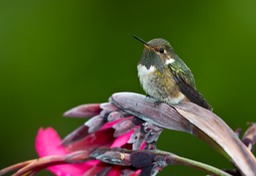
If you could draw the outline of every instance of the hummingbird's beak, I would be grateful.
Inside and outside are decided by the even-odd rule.
[[[137,36],[133,35],[133,37],[141,42],[147,47],[149,47],[148,43],[142,39]]]

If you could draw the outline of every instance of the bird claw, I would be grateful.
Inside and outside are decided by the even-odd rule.
[[[164,103],[164,101],[159,100],[155,100],[154,103],[154,107],[156,107],[160,105],[162,103]],[[148,94],[146,94],[146,98],[151,98],[156,99]]]
[[[160,105],[161,103],[165,103],[164,102],[160,100],[156,100],[155,102],[154,100],[154,107],[156,107]]]

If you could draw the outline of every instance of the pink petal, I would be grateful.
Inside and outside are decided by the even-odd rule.
[[[140,150],[143,150],[145,148],[146,144],[146,142],[143,142],[140,147]]]
[[[67,153],[65,148],[61,146],[60,147],[61,141],[61,139],[57,133],[53,128],[45,128],[47,129],[40,128],[36,137],[36,141],[35,146],[37,152],[40,157],[42,157],[50,155],[64,155]]]
[[[128,119],[130,119],[134,117],[132,116],[124,118],[120,118],[116,120],[108,122],[101,128],[101,130],[111,128],[115,125],[121,121]]]
[[[111,143],[112,145],[113,139],[114,141],[113,134],[114,130],[112,129],[104,129],[106,130],[101,130],[94,133],[92,133],[87,136],[83,139],[77,142],[71,144],[67,146],[68,153],[69,152],[71,152],[81,150],[85,150],[89,152],[94,149],[98,147],[108,147]]]
[[[120,119],[114,120],[116,121],[107,122],[101,129],[101,130],[111,128],[116,124],[123,120],[121,117]]]
[[[36,140],[36,145],[35,143],[36,150],[38,153],[40,157],[42,157],[52,155],[64,155],[67,153],[64,147],[60,146],[61,142],[61,140],[56,131],[52,128],[45,128],[47,129],[40,128],[37,135]],[[48,168],[49,170],[58,176],[83,176],[86,171],[92,167],[93,167],[100,162],[95,160],[96,161],[90,161],[80,164],[65,164],[53,166]]]
[[[139,176],[141,171],[142,170],[137,170],[137,171],[130,175],[131,176]]]
[[[112,148],[119,147],[123,146],[123,145],[127,144],[127,143],[129,140],[134,131],[134,129],[133,129],[128,132],[116,138],[110,147]]]
[[[86,162],[85,163],[79,164],[66,164],[58,165],[47,168],[49,170],[58,176],[83,176],[87,171],[93,167],[95,167],[95,164]]]
[[[95,175],[96,176],[105,166],[106,168],[106,164],[104,163],[100,163],[102,164],[97,164],[93,165],[89,168],[88,169],[84,175],[82,176],[94,176]]]
[[[113,166],[107,175],[108,176],[121,176],[121,168],[118,166]]]
[[[135,128],[136,125],[134,123],[132,118],[125,118],[124,120],[118,123],[113,126],[113,129],[115,129],[115,131],[113,135],[115,136],[113,137],[117,137],[121,135],[126,133],[134,128]]]

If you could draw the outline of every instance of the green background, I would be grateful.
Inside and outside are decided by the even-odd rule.
[[[83,123],[85,119],[76,119],[62,118],[62,113],[71,108],[83,103],[106,102],[113,92],[128,91],[143,93],[137,77],[136,65],[141,55],[143,47],[139,42],[133,39],[131,35],[135,34],[146,40],[158,37],[168,39],[179,55],[193,71],[199,91],[204,95],[214,108],[214,112],[224,119],[234,130],[239,127],[246,128],[246,122],[255,120],[256,109],[255,104],[256,94],[255,71],[256,61],[256,1],[252,0],[246,1],[233,0],[225,1],[197,1],[181,0],[159,1],[59,1],[43,0],[31,1],[10,0],[0,2],[0,137],[1,141],[0,150],[0,168],[25,160],[37,157],[34,148],[34,141],[37,131],[41,127],[53,126],[59,132],[62,137]],[[230,163],[218,153],[198,139],[190,135],[177,132],[165,131],[158,143],[159,148],[222,168],[229,167]],[[173,166],[164,169],[159,175],[205,175],[205,173],[189,168],[181,166]],[[47,175],[50,173],[44,172],[39,175]]]

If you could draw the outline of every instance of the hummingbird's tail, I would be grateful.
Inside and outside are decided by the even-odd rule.
[[[190,101],[194,103],[211,111],[213,110],[211,106],[203,96],[193,87],[192,86],[189,88],[186,86],[179,86],[181,90],[181,91]]]

